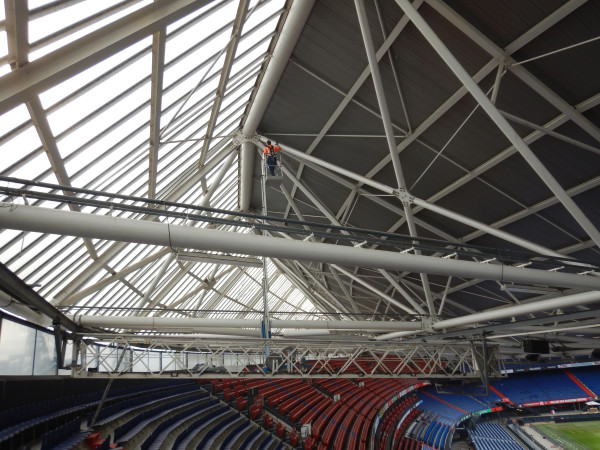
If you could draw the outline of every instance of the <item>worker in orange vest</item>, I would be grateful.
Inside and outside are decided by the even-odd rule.
[[[271,176],[275,176],[275,167],[277,163],[277,159],[275,155],[278,150],[280,149],[278,145],[273,146],[270,140],[268,140],[267,145],[264,149],[264,153],[266,158],[266,162],[269,167],[270,172]]]

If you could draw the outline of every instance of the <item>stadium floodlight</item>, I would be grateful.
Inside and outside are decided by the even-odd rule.
[[[202,252],[178,252],[176,259],[179,261],[183,261],[200,263],[219,264],[239,266],[250,267],[262,267],[263,262],[259,259],[253,257],[235,256],[220,254],[213,254]]]

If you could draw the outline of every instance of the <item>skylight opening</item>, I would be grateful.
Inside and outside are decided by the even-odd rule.
[[[151,44],[151,38],[147,37],[137,42],[117,53],[54,86],[40,94],[40,100],[45,110],[53,110],[59,102],[69,103],[88,91],[82,89],[99,83],[103,83],[115,73],[126,69],[130,66],[146,56],[150,52]],[[138,78],[136,74],[134,79]]]
[[[44,288],[44,295],[46,298],[54,296],[54,293],[60,292],[71,282],[76,278],[83,264],[89,260],[89,255],[80,238],[78,238],[77,246],[70,253],[66,253],[61,254],[61,258],[56,258],[53,265],[42,267],[39,268],[39,282]]]
[[[209,109],[208,98],[214,98],[218,84],[218,77],[213,77],[204,81],[201,85],[197,84],[199,80],[195,80],[191,77],[183,81],[182,79],[180,83],[175,84],[163,98],[164,105],[167,106],[177,103],[177,110],[166,114],[170,117],[177,112],[177,119],[183,113],[199,105],[203,108]],[[168,122],[166,122],[160,127],[164,129]],[[183,108],[180,107],[184,104]]]
[[[249,95],[253,87],[253,84],[249,79],[244,85],[240,86],[242,88],[234,95],[230,95],[226,97],[221,106],[221,113],[219,117],[220,119],[217,124],[221,125],[221,121],[223,117],[227,114],[231,114],[239,109],[241,105],[247,105],[249,101]],[[240,117],[238,114],[238,119]]]
[[[137,111],[137,115],[130,112],[127,116],[119,118],[115,118],[102,129],[96,130],[91,134],[88,127],[82,126],[76,128],[69,132],[62,135],[57,139],[60,146],[61,154],[67,162],[74,158],[79,154],[90,149],[93,154],[97,154],[93,147],[100,147],[104,152],[108,152],[118,146],[128,139],[134,129],[143,126],[147,131],[146,124],[140,111]],[[94,160],[90,159],[90,165],[93,165]]]
[[[116,156],[119,158],[115,164],[103,172],[93,172],[94,177],[90,179],[86,179],[85,187],[102,191],[116,192],[116,183],[122,181],[122,178],[130,167],[136,167],[142,164],[142,159],[146,156],[147,152],[144,153],[146,142],[145,142],[147,130],[140,127],[132,134],[128,135],[126,140],[119,141],[117,145],[110,148],[97,159],[102,159],[109,156],[116,151],[120,153]],[[77,173],[77,178],[95,167],[88,166]],[[130,144],[132,150],[125,152],[121,150],[123,146]]]
[[[254,10],[254,12],[247,18],[246,23],[247,28],[251,28],[261,24],[263,22],[264,18],[276,13],[282,14],[285,6],[285,0],[271,0],[265,1],[257,0],[253,0],[250,5],[249,10]],[[256,3],[260,3],[255,10]]]
[[[14,267],[13,271],[18,274],[22,279],[26,279],[35,272],[37,272],[42,263],[42,257],[46,252],[48,247],[57,247],[54,245],[61,236],[48,234],[34,233],[27,233],[25,239],[21,240],[22,250],[13,258],[6,262]]]
[[[3,143],[2,171],[3,175],[17,176],[16,171],[22,174],[25,173],[24,178],[30,179],[42,172],[42,168],[38,167],[39,161],[31,167],[32,161],[40,156],[41,142],[37,132],[33,126],[27,128],[22,132]],[[37,154],[23,165],[30,167],[24,172],[22,167],[7,171],[12,165],[18,162],[25,156],[35,152]]]
[[[90,0],[86,0],[71,5],[67,8],[59,9],[51,13],[29,20],[29,41],[33,50],[29,55],[29,60],[33,61],[83,37],[153,2],[149,0],[129,2],[127,7],[114,7],[120,4],[120,0],[105,0],[101,2]],[[60,28],[56,25],[60,23]]]
[[[188,138],[188,136],[178,136],[177,141],[182,141],[175,144],[164,144],[159,147],[159,167],[165,170],[167,170],[186,161],[191,162],[191,155],[195,154],[199,157],[202,142],[201,138]],[[198,131],[202,132],[206,130],[206,126],[202,126]]]
[[[169,35],[181,33],[193,26],[206,20],[213,21],[218,17],[216,13],[225,8],[230,7],[234,0],[215,0],[208,3],[208,4],[194,12],[172,23],[167,26],[167,32]],[[231,14],[227,13],[225,19],[221,18],[222,22],[228,18],[231,19]]]
[[[84,152],[78,153],[76,157],[72,158],[67,162],[66,167],[69,173],[73,173],[78,175],[73,179],[78,179],[78,184],[89,185],[92,180],[93,175],[103,174],[106,175],[110,172],[120,169],[123,165],[122,159],[124,158],[125,152],[135,154],[135,148],[129,150],[131,144],[135,144],[135,141],[122,143],[109,141],[114,145],[107,150],[101,145],[95,145],[91,146]],[[141,131],[138,135],[140,145],[142,142],[142,134]],[[94,166],[88,166],[93,160]],[[143,110],[140,115],[144,114]]]
[[[131,103],[137,104],[147,100],[149,82],[142,87],[137,87],[134,92],[129,92],[145,73],[149,77],[149,56],[140,60],[125,70],[116,73],[108,79],[86,92],[75,100],[48,114],[48,120],[54,134],[58,135],[79,121],[84,115],[81,111],[94,111],[103,107],[114,98],[118,98],[121,94],[125,95],[125,101],[121,100],[121,112],[131,110]],[[138,101],[133,101],[132,94],[137,94]],[[140,88],[146,92],[140,93]],[[111,115],[115,115],[114,108]]]
[[[51,289],[49,285],[60,276],[64,276],[66,274],[58,274],[50,271],[55,265],[52,261],[58,252],[61,254],[69,254],[77,250],[81,243],[79,238],[68,236],[59,236],[59,239],[55,241],[56,245],[56,254],[52,251],[46,253],[33,261],[36,266],[36,270],[26,277],[24,281],[30,284],[40,284],[38,291],[43,297],[47,298]],[[70,267],[71,271],[75,270],[75,267]],[[53,245],[47,248],[54,249]]]
[[[31,118],[29,112],[24,104],[21,104],[16,107],[8,111],[0,116],[0,145],[4,145],[7,139],[11,139],[16,129],[23,127],[25,123],[31,122]]]
[[[57,183],[55,175],[50,172],[45,172],[49,164],[47,155],[44,153],[38,153],[35,157],[22,166],[15,170],[10,175],[14,177],[34,180],[39,181],[46,181],[52,183]]]

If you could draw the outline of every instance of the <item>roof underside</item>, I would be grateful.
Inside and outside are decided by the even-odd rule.
[[[0,48],[0,142],[3,152],[0,175],[27,181],[2,180],[6,202],[162,223],[174,226],[209,228],[251,236],[261,224],[274,226],[262,233],[272,237],[455,260],[456,272],[387,270],[374,264],[344,265],[320,256],[311,262],[291,254],[268,262],[265,267],[191,262],[181,257],[184,251],[205,250],[56,234],[49,230],[5,229],[0,234],[0,261],[62,312],[94,315],[232,319],[259,319],[264,313],[263,278],[268,279],[268,311],[276,319],[411,321],[431,317],[438,321],[511,306],[534,304],[590,291],[600,259],[600,36],[600,3],[581,0],[501,0],[483,3],[468,0],[364,1],[368,30],[380,63],[372,77],[355,1],[315,1],[274,82],[278,51],[293,35],[294,7],[302,9],[302,0],[204,1],[29,1],[29,10],[18,1],[4,2]],[[467,330],[425,328],[428,335],[465,338],[474,326],[495,325],[505,356],[525,356],[515,335],[530,332],[558,343],[566,357],[588,353],[596,346],[598,312],[593,309],[600,297],[585,304],[557,306],[549,302],[533,312],[522,310],[464,322]],[[457,269],[462,262],[524,267],[543,272],[542,281],[482,278]],[[262,144],[254,133],[281,145],[282,183],[271,181],[263,184]],[[459,78],[463,69],[492,103],[477,101]],[[456,61],[447,64],[428,39],[437,36]],[[425,33],[404,14],[413,8],[434,33]],[[547,330],[558,314],[567,314],[559,328],[580,328],[553,332]],[[569,273],[586,283],[554,281],[551,274]],[[245,158],[239,145],[246,137],[256,144]],[[244,136],[238,132],[258,116],[258,126]],[[351,332],[355,338],[375,338],[378,331]],[[549,321],[520,327],[518,322],[546,317]],[[77,199],[69,204],[47,194],[68,195]],[[27,188],[38,194],[18,195],[14,188]],[[91,200],[117,201],[118,209]],[[264,113],[258,104],[270,88]],[[163,215],[143,209],[149,206],[170,212]],[[373,80],[382,80],[379,100]],[[568,257],[587,265],[564,264]],[[71,193],[66,187],[90,190]]]

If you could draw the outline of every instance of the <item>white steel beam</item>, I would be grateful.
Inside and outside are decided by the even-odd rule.
[[[343,112],[367,79],[371,72],[369,63],[356,80],[350,89],[344,93],[340,93],[344,96],[339,104],[308,147],[305,153],[311,154]],[[402,17],[377,51],[376,56],[378,62],[390,48],[393,43],[409,22],[408,18]],[[300,179],[303,169],[303,163],[301,163],[296,173],[296,177]],[[415,0],[413,4],[417,8],[420,6],[423,0]],[[295,195],[295,188],[291,192],[293,198]],[[316,77],[315,73],[311,73],[312,76]],[[303,70],[308,71],[306,68],[301,67]],[[325,82],[320,77],[320,81]],[[289,208],[286,213],[287,216]]]
[[[5,24],[6,33],[8,48],[8,61],[12,69],[16,69],[22,66],[28,62],[29,43],[28,40],[28,26],[29,14],[27,2],[22,0],[4,0],[5,16],[6,17]]]
[[[411,309],[394,298],[388,295],[371,284],[363,279],[359,277],[339,266],[334,264],[330,264],[331,268],[338,271],[344,275],[350,278],[356,282],[362,285],[374,293],[381,298],[385,300],[389,303],[394,305],[398,307],[404,311],[410,314],[417,314],[415,310]]]
[[[385,270],[379,269],[379,271],[393,287],[393,288],[400,293],[419,314],[426,315],[427,313],[397,281]]]
[[[494,106],[478,85],[474,82],[466,71],[422,17],[412,6],[408,0],[395,0],[435,50],[477,101],[483,109],[547,186],[561,202],[571,215],[600,248],[600,232],[581,210],[577,204],[568,196],[562,187],[542,163]],[[569,105],[569,109],[573,110]]]
[[[441,0],[426,0],[429,5],[492,56],[497,58],[506,56],[506,65],[512,72],[552,105],[559,110],[596,140],[600,142],[600,129],[589,120],[575,110],[563,99],[550,89],[523,67],[518,65],[511,65],[517,61],[507,55],[512,54],[533,37],[544,31],[558,22],[585,3],[581,0],[571,0],[511,44],[505,50],[499,47]]]
[[[573,307],[598,302],[600,301],[600,291],[591,291],[552,299],[506,307],[482,312],[460,317],[439,321],[433,325],[434,329],[439,330],[465,325],[471,325],[476,323],[508,318],[533,313],[552,310],[558,308]]]
[[[71,182],[65,167],[64,162],[61,156],[45,112],[37,95],[33,95],[26,103],[30,115],[50,164],[59,184],[66,186],[71,186]],[[92,259],[97,259],[98,255],[92,242],[88,239],[84,239],[83,241],[89,254]],[[73,211],[80,211],[79,205],[69,203],[69,208]],[[69,191],[64,191],[65,195],[74,195]]]
[[[563,257],[564,256],[550,249],[480,222],[424,200],[412,196],[407,192],[399,193],[395,189],[330,163],[322,160],[311,155],[307,155],[286,145],[280,144],[281,149],[284,153],[288,153],[300,159],[304,159],[372,187],[386,193],[396,195],[404,202],[411,202],[422,208],[426,208],[441,215],[460,222],[480,230],[484,230],[488,233],[515,244],[544,255]],[[293,180],[294,179],[290,172],[284,166],[285,174]],[[307,189],[304,194],[310,195],[315,198]]]
[[[72,318],[76,324],[87,327],[98,327],[151,330],[182,329],[221,328],[242,329],[255,329],[261,327],[261,319],[235,319],[164,317],[114,316],[82,315],[76,314]],[[273,328],[290,329],[316,329],[339,330],[375,330],[379,331],[394,330],[412,331],[421,329],[422,323],[418,322],[380,321],[382,322],[364,321],[303,320],[291,320],[271,319]]]
[[[4,113],[30,97],[43,91],[92,66],[165,26],[199,9],[210,2],[208,0],[157,0],[69,44],[2,77],[0,85],[0,113]]]
[[[327,297],[337,306],[338,310],[344,313],[351,313],[323,284],[320,280],[318,280],[305,265],[297,261],[297,264],[307,277],[315,283],[320,289],[320,291],[315,291],[316,294],[323,295],[319,292],[321,291],[327,294],[322,297]]]
[[[243,135],[250,137],[256,133],[259,124],[267,108],[272,96],[307,20],[315,0],[294,0],[286,18],[281,32],[267,66],[242,128]],[[242,146],[240,161],[240,198],[239,203],[241,211],[247,211],[249,207],[252,187],[252,173],[254,166],[254,150],[249,146]]]
[[[225,59],[221,71],[216,93],[216,97],[206,126],[207,128],[199,160],[199,167],[203,167],[213,135],[213,132],[218,119],[221,105],[224,98],[232,66],[248,10],[249,0],[239,0],[236,16],[234,21],[230,40],[226,48]]]
[[[2,204],[0,211],[0,227],[11,229],[139,243],[169,247],[237,253],[287,259],[294,259],[343,265],[429,273],[512,282],[571,287],[588,290],[600,288],[600,278],[572,274],[466,261],[456,261],[431,257],[313,242],[299,241],[209,229],[97,215],[22,205]]]
[[[367,16],[363,0],[355,0],[355,5],[357,12],[361,31],[369,64],[371,74],[386,136],[386,140],[399,190],[407,190],[405,179],[396,146],[395,138],[384,89],[379,69]],[[411,237],[418,237],[410,204],[407,202],[403,202],[404,214]],[[431,315],[435,314],[428,278],[426,274],[422,273],[420,275],[422,282],[429,311]],[[415,253],[420,254],[417,250]]]
[[[435,202],[471,181],[492,168],[506,159],[516,153],[516,148],[512,145],[497,154],[492,158],[482,164],[464,175],[460,178],[427,199],[431,203]],[[600,94],[596,94],[575,107],[578,111],[583,112],[600,105]],[[566,123],[567,118],[563,113],[543,125],[543,128],[552,130]],[[523,138],[525,144],[530,144],[544,136],[544,132],[535,131]]]
[[[151,84],[150,119],[149,159],[148,197],[152,199],[156,198],[157,171],[158,163],[158,154],[160,146],[160,123],[162,115],[163,75],[164,70],[165,56],[166,26],[153,33],[152,52],[152,67]]]
[[[600,148],[593,146],[559,133],[555,132],[548,128],[541,126],[517,116],[511,114],[504,111],[499,111],[503,116],[510,121],[524,125],[528,127],[536,130],[560,140],[581,148],[592,152],[596,154],[600,154]]]
[[[303,292],[304,295],[315,305],[325,312],[336,312],[335,308],[329,301],[329,300],[318,294],[308,286],[305,280],[291,270],[285,263],[285,261],[281,261],[277,259],[272,259],[273,264],[279,269],[296,288]]]

